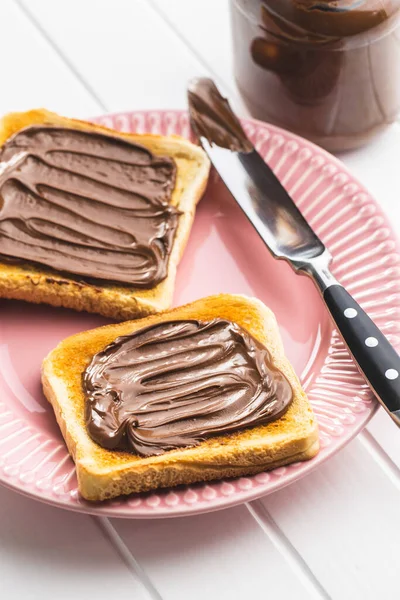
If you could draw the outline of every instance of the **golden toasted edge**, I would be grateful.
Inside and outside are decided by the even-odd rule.
[[[292,462],[309,459],[318,452],[318,429],[314,415],[294,370],[285,356],[274,314],[258,300],[239,295],[222,294],[202,299],[182,307],[135,321],[106,326],[72,336],[59,344],[44,360],[42,374],[44,393],[52,405],[69,450],[76,463],[80,493],[88,500],[103,500],[114,496],[158,488],[254,473]],[[193,448],[171,451],[160,456],[143,458],[126,453],[118,453],[101,448],[88,436],[83,419],[84,395],[80,384],[83,371],[94,354],[120,335],[125,335],[146,326],[174,318],[187,318],[210,319],[216,317],[230,319],[245,328],[269,349],[275,364],[290,381],[294,394],[292,405],[281,419],[260,427],[210,439]]]
[[[169,261],[167,278],[155,287],[149,290],[109,284],[99,285],[92,285],[27,264],[19,266],[4,263],[0,263],[0,297],[65,307],[80,311],[94,312],[109,317],[121,320],[143,316],[167,309],[172,301],[177,266],[184,251],[194,218],[196,205],[202,196],[207,183],[210,165],[208,159],[202,150],[187,140],[177,136],[162,136],[150,134],[133,134],[117,132],[119,136],[135,141],[145,146],[156,154],[173,156],[178,168],[177,180],[171,202],[182,211]],[[102,126],[83,121],[69,119],[43,109],[39,109],[21,113],[12,113],[5,116],[0,120],[0,147],[11,136],[27,126],[37,124],[71,125],[80,129],[115,133],[115,131]]]

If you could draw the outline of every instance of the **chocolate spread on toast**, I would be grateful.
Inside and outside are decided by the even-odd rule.
[[[196,445],[207,438],[228,434],[242,429],[265,424],[282,416],[292,401],[292,389],[287,379],[272,363],[269,351],[244,329],[232,322],[220,319],[208,321],[186,320],[167,321],[150,326],[123,337],[119,337],[101,352],[95,355],[83,375],[83,387],[85,395],[85,416],[87,428],[92,439],[105,448],[129,451],[144,456],[158,455],[169,450]]]
[[[0,151],[0,260],[21,263],[31,263],[82,279],[108,281],[140,288],[152,288],[167,276],[168,261],[179,219],[179,210],[170,204],[176,176],[176,166],[172,158],[154,155],[146,148],[118,135],[51,125],[38,125],[22,129],[6,141]]]

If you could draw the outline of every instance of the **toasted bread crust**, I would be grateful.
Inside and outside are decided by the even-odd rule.
[[[293,462],[312,458],[319,450],[317,424],[307,398],[293,369],[285,356],[275,317],[272,312],[259,301],[238,295],[223,294],[198,300],[188,305],[142,319],[103,327],[75,335],[61,342],[43,361],[42,380],[45,394],[52,405],[69,450],[76,464],[80,492],[86,499],[96,501],[120,495],[183,484],[255,473]],[[207,320],[217,317],[231,320],[245,328],[269,349],[274,363],[288,378],[294,393],[293,402],[283,417],[269,424],[206,440],[195,447],[170,451],[160,455],[145,458],[125,452],[109,451],[96,444],[88,435],[84,421],[84,395],[81,382],[82,374],[92,357],[118,336],[128,334],[143,327],[167,320],[192,318]]]
[[[27,301],[35,303],[45,303],[77,310],[98,313],[111,318],[120,319],[136,318],[164,310],[170,306],[173,294],[177,266],[185,248],[195,214],[195,208],[205,189],[208,180],[209,162],[204,152],[186,139],[175,136],[162,136],[150,134],[131,134],[118,132],[119,136],[141,144],[157,155],[167,155],[173,157],[177,165],[177,179],[171,202],[182,211],[168,265],[168,277],[153,288],[148,290],[106,283],[94,285],[27,263],[19,265],[0,263],[0,297]],[[4,144],[9,137],[26,127],[37,124],[52,124],[108,133],[116,132],[100,125],[63,117],[42,109],[19,113],[12,113],[0,119],[0,146]]]

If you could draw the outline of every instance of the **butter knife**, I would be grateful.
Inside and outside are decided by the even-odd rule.
[[[329,269],[332,258],[329,252],[302,215],[285,189],[248,139],[238,119],[211,79],[200,78],[190,81],[188,88],[188,102],[192,128],[217,171],[234,198],[274,257],[288,261],[297,274],[305,274],[311,277],[319,290],[337,328],[360,370],[379,401],[395,422],[400,427],[400,357],[383,334],[365,312],[331,273]]]

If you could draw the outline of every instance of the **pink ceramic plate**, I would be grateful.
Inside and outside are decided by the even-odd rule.
[[[199,208],[188,246],[178,272],[175,300],[176,306],[213,293],[234,292],[256,296],[272,308],[277,316],[288,357],[301,377],[319,422],[321,451],[315,459],[254,476],[170,490],[97,504],[87,503],[78,494],[74,465],[68,454],[52,412],[42,394],[40,382],[40,367],[43,357],[65,336],[106,323],[101,317],[11,301],[0,301],[0,481],[11,488],[37,499],[73,510],[115,517],[162,517],[211,511],[257,498],[300,478],[339,450],[365,425],[378,407],[331,324],[317,292],[309,279],[295,275],[286,263],[274,260],[214,174]],[[339,161],[310,143],[279,129],[257,121],[244,120],[245,130],[287,188],[313,227],[330,249],[335,258],[333,271],[393,342],[398,345],[399,318],[399,254],[395,237],[376,203]],[[101,117],[97,122],[121,130],[189,136],[188,118],[185,112],[161,111],[128,113]]]

